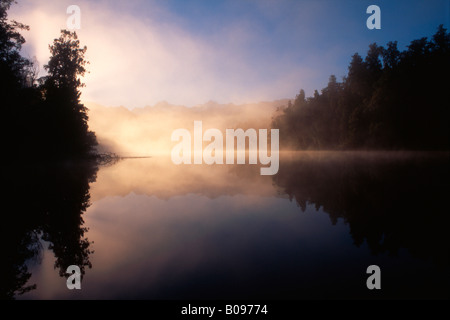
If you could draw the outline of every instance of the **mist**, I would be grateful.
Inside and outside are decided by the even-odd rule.
[[[227,129],[267,129],[271,128],[272,117],[287,104],[287,100],[279,100],[271,102],[264,102],[239,105],[229,104],[220,104],[212,102],[192,107],[173,105],[163,102],[143,108],[137,108],[130,110],[124,107],[107,107],[92,103],[85,103],[90,110],[89,115],[89,123],[90,129],[96,132],[99,143],[99,151],[115,153],[123,157],[137,157],[163,155],[169,155],[175,143],[171,141],[171,135],[174,130],[181,128],[189,130],[192,134],[195,120],[203,121],[203,129],[215,128],[223,132]]]

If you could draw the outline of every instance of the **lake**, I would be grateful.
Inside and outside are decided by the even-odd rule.
[[[273,176],[260,176],[260,165],[174,165],[169,157],[132,158],[101,166],[75,163],[52,165],[33,165],[4,169],[4,183],[9,186],[3,211],[2,242],[6,249],[1,269],[3,282],[0,294],[3,298],[34,299],[242,299],[442,298],[448,299],[450,254],[448,204],[450,179],[447,153],[439,154],[395,152],[298,152],[281,154],[279,172]],[[80,265],[83,274],[81,290],[67,290],[65,272],[69,265]],[[369,290],[366,285],[369,265],[378,265],[381,271],[381,290]]]

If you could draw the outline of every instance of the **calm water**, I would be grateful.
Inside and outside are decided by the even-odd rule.
[[[9,188],[1,233],[6,258],[2,260],[2,296],[23,299],[226,299],[390,298],[449,298],[449,256],[450,252],[448,207],[449,183],[448,154],[433,157],[423,154],[385,153],[337,153],[315,152],[284,155],[280,161],[280,172],[274,176],[260,176],[258,165],[174,166],[169,158],[126,159],[112,165],[97,168],[87,165],[66,164],[52,167],[34,166],[4,171],[4,181]],[[84,273],[81,290],[67,290],[64,272],[70,264],[81,265]],[[374,264],[381,268],[381,290],[368,290],[366,268]]]

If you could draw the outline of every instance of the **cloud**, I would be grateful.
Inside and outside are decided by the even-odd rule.
[[[175,0],[159,1],[155,0],[97,1],[77,0],[76,4],[81,8],[81,20],[80,41],[88,47],[87,58],[91,62],[82,99],[105,105],[123,105],[129,108],[151,105],[163,100],[176,104],[191,106],[213,100],[223,103],[242,103],[291,98],[302,88],[310,95],[326,86],[329,75],[334,74],[339,78],[345,75],[350,58],[356,52],[365,55],[369,43],[376,42],[382,45],[392,40],[399,40],[399,45],[425,35],[423,29],[431,24],[433,29],[442,18],[442,0],[437,7],[427,5],[428,15],[422,14],[424,5],[419,3],[395,5],[382,1],[384,26],[380,32],[369,32],[365,25],[367,2],[306,1],[272,1],[268,0],[248,1],[193,1],[189,3]],[[66,24],[66,10],[73,0],[61,0],[56,3],[45,0],[22,0],[12,8],[11,15],[17,20],[30,25],[32,31],[24,33],[28,42],[25,49],[29,56],[36,55],[41,64],[46,64],[49,55],[48,46]],[[396,12],[407,9],[404,16],[399,17]]]
[[[89,73],[84,80],[87,86],[83,90],[83,100],[96,102],[105,105],[123,105],[127,107],[141,107],[165,100],[175,104],[192,105],[203,103],[211,99],[225,103],[231,102],[238,103],[283,98],[295,94],[298,90],[301,82],[306,82],[308,77],[313,75],[313,71],[303,66],[293,66],[294,62],[287,60],[284,51],[264,49],[265,36],[260,25],[251,20],[229,19],[228,24],[215,26],[217,31],[205,34],[198,34],[187,28],[182,17],[173,14],[159,2],[148,4],[135,0],[129,6],[119,4],[115,1],[105,2],[78,1],[77,5],[81,8],[81,30],[77,30],[82,44],[88,47],[87,58],[90,62]],[[66,27],[67,14],[66,10],[71,1],[61,1],[56,5],[47,1],[38,0],[22,2],[12,9],[11,16],[15,19],[30,25],[31,31],[23,33],[27,40],[24,52],[31,57],[35,55],[42,66],[48,61],[49,55],[48,46],[59,34],[59,30]],[[136,13],[140,6],[150,13],[146,16]],[[257,46],[262,46],[260,51],[256,53]]]

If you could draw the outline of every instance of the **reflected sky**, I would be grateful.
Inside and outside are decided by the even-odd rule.
[[[387,170],[394,180],[400,170],[374,169],[373,164],[382,161],[373,155],[356,170],[346,171],[342,166],[355,169],[355,159],[349,160],[349,155],[333,157],[324,153],[311,153],[283,159],[279,175],[272,177],[259,175],[259,166],[237,165],[205,165],[177,166],[172,164],[169,158],[126,159],[113,165],[100,168],[95,182],[91,183],[91,205],[84,214],[85,226],[89,228],[87,235],[94,253],[89,256],[93,267],[87,271],[79,291],[66,290],[65,281],[53,268],[54,258],[52,250],[44,250],[41,264],[33,265],[31,282],[37,283],[37,288],[21,297],[27,299],[65,299],[69,298],[104,299],[211,299],[272,298],[276,299],[449,297],[445,287],[450,282],[445,270],[430,259],[416,257],[410,253],[418,248],[406,240],[397,247],[394,253],[388,250],[373,252],[374,245],[366,241],[356,244],[354,230],[361,231],[361,225],[350,213],[358,209],[359,216],[369,219],[373,213],[356,205],[355,209],[345,206],[343,212],[331,202],[322,204],[315,191],[322,191],[324,198],[334,200],[326,193],[341,176],[349,185],[337,185],[335,193],[344,201],[360,183],[370,189],[373,184],[367,180],[363,168],[369,168],[369,177],[379,177],[388,183],[393,182],[381,174]],[[363,239],[372,241],[371,233],[381,232],[387,239],[394,234],[405,235],[394,218],[385,223],[384,215],[380,215],[380,224],[372,226]],[[366,288],[366,268],[373,263],[379,265],[383,273],[382,291],[374,292]],[[389,210],[383,195],[379,192],[377,210]],[[322,165],[330,161],[337,174]],[[407,213],[414,219],[417,215],[406,206]],[[301,203],[304,195],[310,198],[303,208]],[[314,159],[315,167],[309,167],[307,159]],[[448,244],[439,244],[439,250],[448,248]],[[408,221],[404,228],[415,228]],[[421,235],[417,234],[415,242],[421,242]],[[406,200],[398,193],[398,202]],[[429,230],[423,230],[423,236],[427,238]]]
[[[170,156],[157,156],[157,157],[137,159],[126,159],[112,166],[106,167],[99,172],[97,181],[92,185],[91,194],[91,200],[96,201],[107,196],[125,196],[131,193],[148,195],[163,199],[168,199],[175,196],[182,196],[190,194],[202,195],[210,198],[214,198],[224,195],[246,195],[273,196],[277,193],[270,176],[260,176],[260,164],[252,165],[174,165]]]

